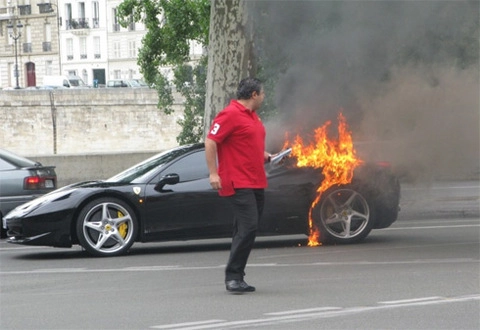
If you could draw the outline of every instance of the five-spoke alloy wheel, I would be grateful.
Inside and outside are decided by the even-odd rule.
[[[114,256],[123,254],[127,252],[134,242],[138,231],[138,222],[134,212],[124,201],[114,198],[103,197],[93,201],[86,205],[80,212],[76,226],[76,230],[79,241],[82,247],[90,253],[96,256]]]
[[[368,203],[366,198],[357,190],[351,187],[347,186],[345,187],[337,187],[326,191],[312,213],[315,223],[319,228],[322,242],[349,243],[356,242],[366,237],[372,229],[373,225],[373,209]]]

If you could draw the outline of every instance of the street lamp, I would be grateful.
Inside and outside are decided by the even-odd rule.
[[[20,21],[17,21],[17,23],[15,27],[11,22],[11,20],[7,26],[7,29],[8,33],[13,40],[14,40],[15,46],[14,51],[15,49],[15,72],[14,74],[16,78],[16,85],[15,89],[20,89],[19,82],[18,60],[17,40],[21,37],[21,30],[23,26]]]

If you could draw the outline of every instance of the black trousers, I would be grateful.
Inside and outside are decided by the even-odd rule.
[[[225,272],[225,280],[243,280],[245,273],[245,269],[249,255],[253,247],[260,218],[263,211],[264,203],[264,189],[235,189],[235,195],[228,197],[233,207],[234,214],[233,233],[232,242],[229,260]]]

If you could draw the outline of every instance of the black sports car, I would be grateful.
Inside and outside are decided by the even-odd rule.
[[[105,181],[88,181],[67,186],[22,205],[11,211],[5,218],[8,228],[9,242],[18,244],[69,247],[79,243],[88,252],[97,256],[111,256],[125,254],[136,240],[140,242],[230,237],[232,230],[232,213],[228,202],[210,187],[203,144],[194,144],[175,148],[154,156]],[[388,227],[397,219],[400,194],[400,187],[396,177],[388,166],[380,164],[365,164],[355,169],[353,183],[342,186],[335,186],[326,191],[312,213],[315,224],[320,230],[320,240],[324,242],[349,243],[358,241],[366,237],[372,229]],[[308,212],[322,178],[321,171],[311,168],[296,168],[294,158],[288,157],[280,165],[266,164],[269,186],[266,190],[266,202],[263,216],[259,225],[259,235],[309,234]]]

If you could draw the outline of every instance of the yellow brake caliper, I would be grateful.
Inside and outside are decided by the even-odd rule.
[[[125,238],[127,234],[128,227],[127,223],[123,223],[118,227],[118,231],[122,238]],[[119,217],[119,218],[124,216],[122,212],[118,211],[117,212],[117,217]]]

